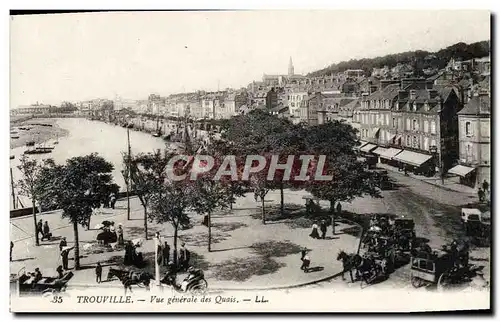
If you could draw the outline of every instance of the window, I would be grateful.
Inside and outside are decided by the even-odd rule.
[[[413,147],[417,148],[419,147],[419,143],[416,136],[413,136]]]
[[[426,137],[424,137],[424,150],[429,150],[429,139]]]
[[[437,140],[433,139],[431,141],[431,146],[437,147],[436,146],[436,141]]]
[[[392,118],[392,127],[395,128],[396,128],[397,124],[396,122],[396,118]]]
[[[413,103],[413,111],[417,111],[417,104],[415,103]]]
[[[431,124],[431,132],[432,134],[436,134],[436,125],[435,121],[432,121]]]
[[[373,113],[371,116],[371,124],[375,124],[375,116]]]
[[[388,126],[389,126],[389,114],[386,114],[386,120],[385,125]]]
[[[411,129],[410,126],[410,119],[406,119],[406,130],[410,130]]]
[[[426,120],[424,120],[424,132],[427,133],[428,133],[429,129],[429,122]]]
[[[469,160],[472,158],[472,146],[471,144],[467,144],[466,153],[468,161]]]
[[[418,130],[417,127],[417,120],[414,119],[412,122],[412,129],[413,131],[417,131]]]
[[[411,146],[411,138],[412,137],[408,136],[406,138],[406,146]]]
[[[465,128],[466,136],[472,136],[472,133],[471,122],[466,122],[465,124]]]

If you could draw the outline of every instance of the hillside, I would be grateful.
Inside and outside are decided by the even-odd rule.
[[[490,41],[482,41],[470,44],[458,43],[435,52],[431,52],[419,50],[387,55],[373,58],[354,59],[331,65],[323,69],[312,72],[307,75],[312,77],[329,75],[338,72],[342,72],[348,69],[363,69],[368,76],[374,68],[381,68],[385,66],[391,68],[395,66],[399,63],[411,64],[419,74],[423,68],[435,68],[439,69],[444,68],[450,59],[452,58],[465,60],[487,56],[490,52]]]

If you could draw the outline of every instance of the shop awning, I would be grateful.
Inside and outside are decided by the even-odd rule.
[[[367,144],[360,148],[360,151],[364,152],[368,152],[367,153],[372,151],[373,150],[377,147],[375,144],[367,143],[369,144]]]
[[[360,145],[355,147],[356,150],[360,150],[361,148],[367,144],[369,143],[366,141],[364,141],[360,140]]]
[[[394,139],[396,135],[394,134],[390,134],[389,137],[388,141],[391,142],[393,142],[393,138]]]
[[[387,149],[382,147],[378,147],[372,152],[375,154],[380,155],[384,153]]]
[[[432,158],[432,157],[433,156],[424,154],[406,150],[403,150],[403,151],[396,155],[393,159],[398,161],[418,167]]]
[[[391,148],[387,148],[381,155],[380,153],[380,157],[391,160],[402,151],[401,149]]]
[[[448,173],[459,175],[459,176],[464,177],[475,169],[475,168],[468,167],[466,166],[458,165],[448,170]]]
[[[394,142],[396,143],[397,142],[402,138],[402,135],[397,135],[395,138]]]

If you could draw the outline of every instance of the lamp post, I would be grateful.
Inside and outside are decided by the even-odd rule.
[[[431,146],[430,149],[429,149],[432,154],[434,158],[435,162],[436,171],[438,171],[443,185],[444,185],[444,177],[442,164],[441,160],[438,159],[438,154],[437,147],[435,146]]]

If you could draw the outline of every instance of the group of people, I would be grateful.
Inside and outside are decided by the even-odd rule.
[[[46,220],[44,224],[41,218],[37,224],[37,233],[38,237],[41,233],[41,241],[48,240],[50,241],[52,236],[48,223]]]
[[[325,220],[322,220],[319,225],[319,228],[318,225],[316,222],[313,224],[311,234],[309,235],[311,238],[318,239],[325,239],[327,231],[327,225]],[[322,235],[319,234],[318,229],[318,227],[321,234]]]
[[[171,248],[167,241],[163,242],[158,231],[155,236],[157,240],[157,256],[157,263],[160,265],[166,266],[168,267],[174,265],[174,263],[171,259],[177,258],[177,264],[176,271],[187,270],[190,266],[191,253],[187,248],[185,243],[182,243],[177,255],[176,250],[171,250]]]
[[[489,183],[485,180],[484,180],[480,188],[479,188],[477,193],[478,193],[479,202],[483,202],[486,201],[487,196],[490,194],[490,190]]]

